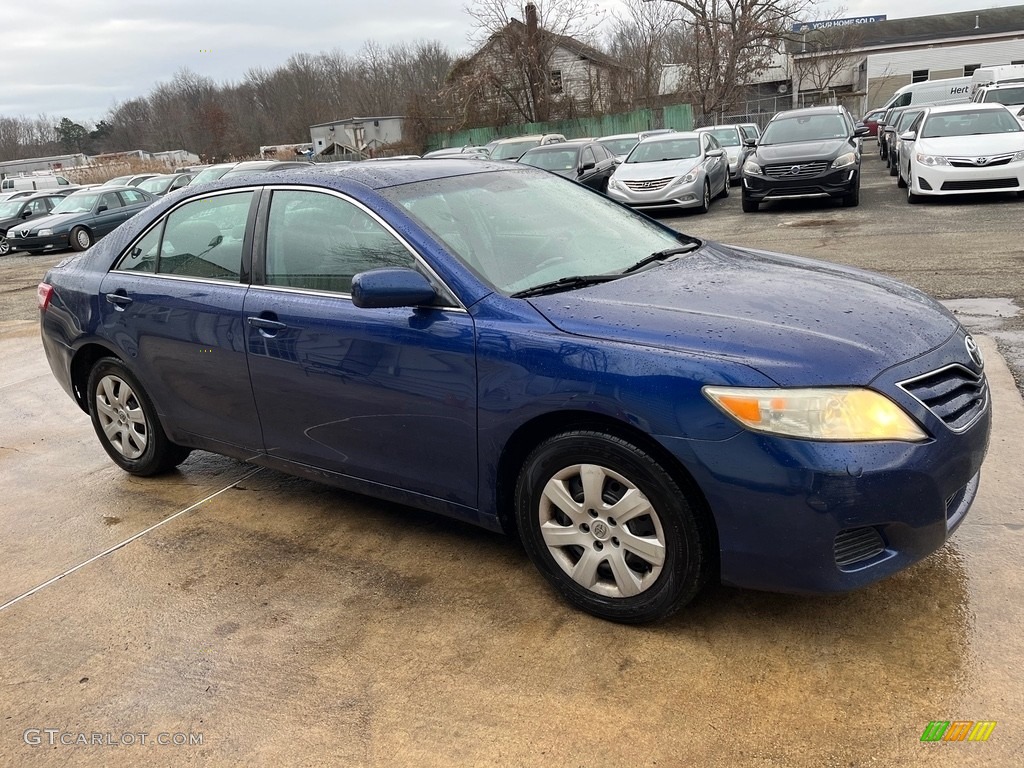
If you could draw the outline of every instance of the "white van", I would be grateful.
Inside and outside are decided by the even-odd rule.
[[[964,103],[970,101],[970,93],[972,77],[954,78],[929,80],[911,84],[898,89],[890,100],[884,104],[882,108],[925,105],[930,106]]]
[[[63,186],[74,186],[63,176],[48,174],[46,175],[30,175],[10,177],[0,180],[0,191],[42,190],[55,188]]]
[[[972,99],[979,88],[986,86],[1007,83],[1024,83],[1024,64],[1016,64],[1014,65],[989,66],[976,69],[972,74],[970,94]]]

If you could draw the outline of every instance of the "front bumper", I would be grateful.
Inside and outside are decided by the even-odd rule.
[[[911,156],[913,182],[912,191],[917,194],[936,195],[953,195],[1020,191],[1024,190],[1024,161],[979,167],[927,166],[917,162]]]
[[[23,251],[35,253],[64,250],[70,248],[69,233],[60,233],[43,237],[36,236],[32,237],[19,237],[11,230],[6,237],[12,251]]]
[[[858,183],[859,165],[830,171],[816,176],[785,178],[776,176],[743,174],[743,194],[749,199],[758,201],[783,200],[830,197],[840,198],[850,194],[855,190]]]
[[[931,439],[917,443],[884,442],[832,443],[775,437],[746,431],[722,442],[702,442],[662,437],[658,438],[687,467],[704,494],[718,530],[722,583],[741,587],[798,593],[833,593],[859,588],[888,576],[928,556],[942,546],[964,518],[976,494],[991,427],[990,401],[969,428],[955,433],[921,403],[897,387],[895,382],[960,361],[955,352],[963,349],[964,333],[959,333],[938,351],[886,372],[871,385],[898,402],[925,428]]]
[[[684,208],[697,207],[702,204],[704,177],[700,176],[697,180],[686,184],[671,182],[661,189],[655,190],[632,190],[610,185],[607,192],[609,197],[625,204],[639,209],[670,208]]]

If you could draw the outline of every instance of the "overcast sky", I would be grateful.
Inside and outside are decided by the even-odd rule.
[[[456,51],[465,51],[471,27],[460,0],[376,0],[358,3],[351,0],[302,0],[288,4],[275,0],[50,0],[43,2],[1,0],[0,26],[4,29],[3,86],[0,90],[0,115],[9,116],[46,114],[92,124],[117,102],[148,93],[155,83],[170,79],[177,70],[185,67],[220,82],[241,80],[250,67],[275,67],[297,52],[315,53],[336,48],[354,54],[368,38],[386,44],[435,38]],[[1015,4],[1022,0],[851,0],[841,3],[824,0],[822,10],[844,5],[848,16],[883,14],[895,18]],[[617,0],[600,0],[609,11],[619,6]]]

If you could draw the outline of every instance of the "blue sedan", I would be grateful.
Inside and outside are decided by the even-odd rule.
[[[683,235],[576,184],[535,169],[477,160],[444,159],[294,170],[214,182],[167,196],[83,254],[53,268],[38,289],[44,349],[55,377],[88,415],[109,458],[127,472],[144,477],[172,470],[197,448],[517,534],[542,575],[568,602],[599,617],[624,623],[657,620],[686,605],[709,579],[750,588],[815,593],[850,590],[888,576],[939,549],[960,523],[976,495],[992,415],[982,358],[973,340],[949,312],[913,288],[873,274],[789,256],[725,246]]]

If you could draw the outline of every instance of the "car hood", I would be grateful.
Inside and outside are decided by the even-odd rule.
[[[958,321],[935,301],[915,289],[879,275],[801,258],[707,243],[696,252],[621,279],[577,290],[529,299],[556,328],[575,335],[618,340],[730,359],[755,368],[783,386],[866,385],[885,369],[936,348],[958,330]]]
[[[626,163],[618,166],[614,172],[614,177],[620,180],[646,180],[661,179],[685,175],[702,162],[702,157],[677,160],[672,160],[642,163]]]
[[[55,231],[68,229],[75,224],[90,218],[92,215],[90,211],[85,213],[53,214],[29,220],[23,226],[19,226],[12,228],[19,233],[24,229],[28,229],[34,233],[46,227]]]
[[[755,152],[758,161],[763,164],[781,163],[795,161],[807,161],[831,159],[845,149],[850,150],[854,149],[847,138],[818,141],[762,145],[757,146]]]
[[[1024,131],[1013,133],[987,134],[968,136],[922,138],[915,141],[915,151],[925,154],[956,156],[992,156],[1024,150]]]

